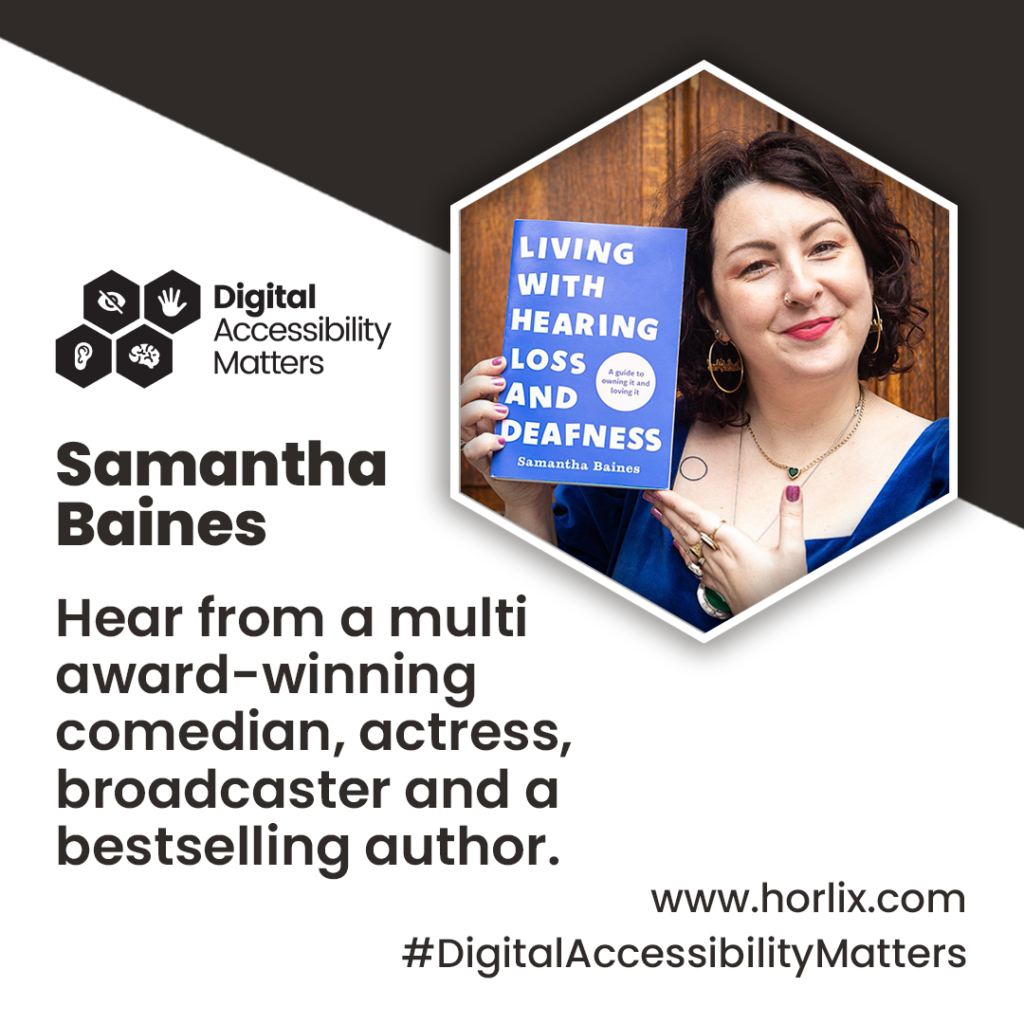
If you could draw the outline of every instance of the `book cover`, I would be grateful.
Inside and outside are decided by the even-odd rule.
[[[671,461],[686,234],[685,229],[517,219],[514,225],[503,351],[506,386],[498,400],[509,408],[509,416],[497,427],[507,444],[492,457],[491,473],[495,478],[651,489],[671,487]]]

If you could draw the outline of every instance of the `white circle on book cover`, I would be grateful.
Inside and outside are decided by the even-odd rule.
[[[646,359],[634,352],[620,352],[607,358],[598,369],[595,382],[598,395],[608,407],[621,412],[630,412],[642,408],[653,396],[656,384],[654,369]]]

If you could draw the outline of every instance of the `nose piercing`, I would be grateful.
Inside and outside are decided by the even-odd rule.
[[[786,306],[795,305],[796,303],[790,299],[788,292],[784,296],[784,303]]]

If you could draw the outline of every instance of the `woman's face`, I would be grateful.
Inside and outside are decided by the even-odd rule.
[[[829,203],[778,184],[750,183],[731,191],[717,206],[712,237],[713,253],[712,276],[715,306],[702,293],[700,305],[707,319],[740,349],[750,379],[783,386],[796,380],[825,379],[855,371],[859,355],[866,342],[873,309],[871,281],[860,246],[842,215]]]

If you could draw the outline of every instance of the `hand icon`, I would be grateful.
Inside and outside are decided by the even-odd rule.
[[[159,299],[162,311],[165,316],[172,317],[176,316],[187,304],[187,302],[180,302],[180,289],[176,290],[166,288],[159,294]]]

